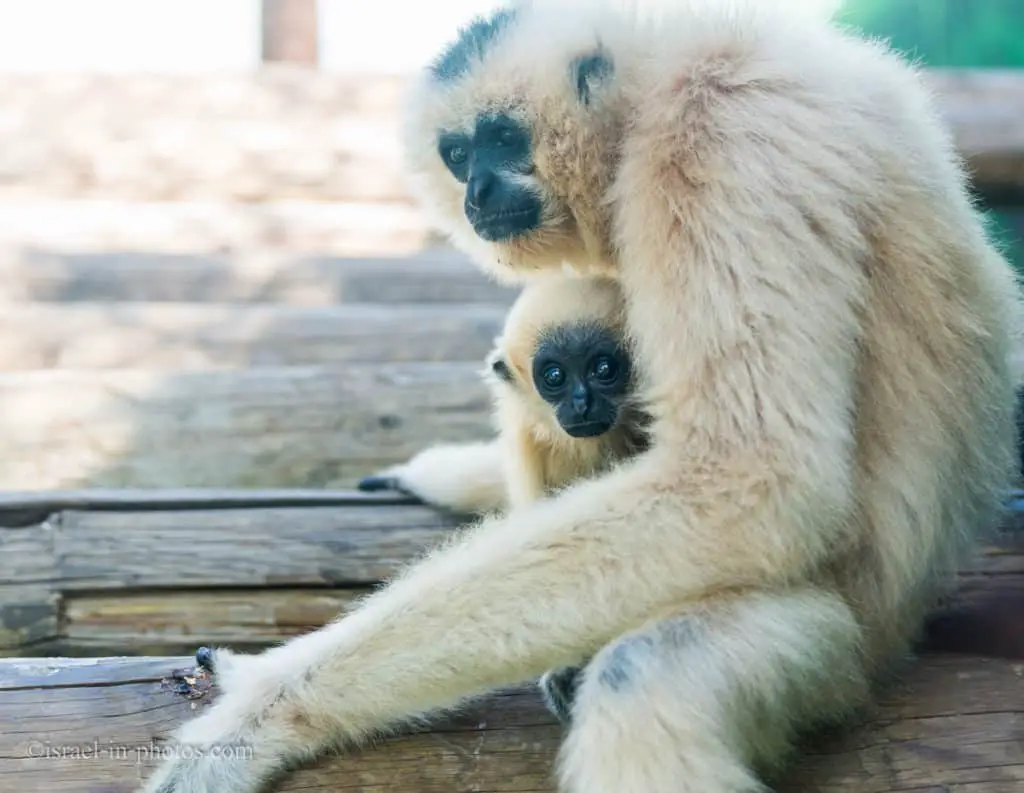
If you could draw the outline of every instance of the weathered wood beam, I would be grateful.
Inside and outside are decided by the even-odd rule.
[[[218,636],[241,646],[259,646],[322,624],[335,612],[443,539],[462,519],[397,496],[333,491],[274,490],[126,491],[101,491],[0,493],[0,654],[23,655],[29,646],[36,652],[109,653],[166,652]]]
[[[5,306],[0,315],[0,370],[145,368],[151,370],[230,368],[280,365],[471,361],[481,365],[503,323],[507,307],[493,304],[351,304],[324,307],[174,303],[65,304],[20,302]]]
[[[1024,697],[1020,664],[966,656],[932,656],[913,663],[882,694],[877,705],[858,723],[806,742],[790,769],[773,785],[779,793],[889,793],[954,789],[968,793],[1008,793],[1024,784],[1024,747],[1019,734]],[[216,687],[184,657],[98,660],[38,659],[0,661],[0,793],[22,793],[27,787],[54,793],[131,793],[168,748],[163,741],[176,725],[200,712],[216,699]],[[552,762],[562,733],[530,687],[496,693],[465,708],[457,715],[438,717],[429,729],[410,730],[381,741],[375,746],[324,758],[283,779],[276,791],[333,791],[343,787],[374,793],[401,790],[415,793],[519,793],[553,791]]]
[[[0,495],[0,609],[0,655],[51,654],[169,654],[192,651],[197,644],[218,642],[255,649],[316,627],[451,533],[465,518],[425,507],[408,498],[340,491],[88,491],[80,493],[16,493]],[[1024,657],[1024,530],[1016,513],[996,541],[960,571],[960,596],[932,618],[924,646]]]
[[[244,251],[204,255],[101,252],[94,253],[23,250],[0,254],[0,302],[27,301],[65,303],[90,302],[189,302],[276,303],[299,306],[324,306],[342,303],[427,303],[431,304],[474,303],[509,304],[519,291],[494,283],[462,255],[446,251],[431,251],[408,256],[371,258],[307,257],[286,252]]]
[[[440,439],[454,441],[483,439],[492,436],[490,401],[477,362],[377,364],[357,363],[334,366],[265,367],[226,371],[53,370],[0,373],[0,433],[6,453],[0,459],[0,489],[35,490],[93,487],[352,487],[359,478],[386,464],[402,460]]]
[[[983,188],[996,189],[1004,187],[1024,188],[1024,75],[1020,70],[960,69],[935,69],[927,73],[937,89],[941,110],[952,128],[957,146],[967,159],[974,182]]]

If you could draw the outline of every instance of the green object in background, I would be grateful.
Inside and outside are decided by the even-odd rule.
[[[1024,0],[844,0],[836,18],[868,34],[887,39],[895,48],[927,67],[944,68],[1009,69],[1024,68]],[[1024,273],[1024,207],[1001,207],[988,207],[989,228],[1019,272]]]
[[[837,18],[870,34],[888,39],[895,48],[931,67],[972,68],[1024,68],[1024,0],[844,0]]]
[[[1014,266],[1018,273],[1024,279],[1024,207],[1006,208],[993,208],[987,212],[988,227],[993,238],[998,242],[1001,249]]]

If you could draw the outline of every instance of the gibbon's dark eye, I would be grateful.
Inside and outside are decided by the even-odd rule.
[[[613,361],[608,356],[602,356],[595,361],[593,372],[597,379],[607,382],[615,378],[617,370]]]
[[[448,163],[453,166],[458,166],[466,162],[468,155],[467,151],[462,146],[455,145],[448,147],[445,151],[445,158]]]
[[[546,385],[552,389],[560,387],[564,383],[565,377],[563,370],[556,364],[551,364],[543,370],[542,377]]]
[[[506,128],[499,133],[497,142],[501,146],[513,146],[518,142],[519,137],[514,129]]]

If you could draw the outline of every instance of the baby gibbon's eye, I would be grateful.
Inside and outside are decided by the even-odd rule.
[[[498,136],[498,144],[504,146],[510,146],[514,145],[518,142],[519,138],[515,130],[508,128],[503,128]]]
[[[565,377],[563,370],[556,364],[551,364],[543,370],[542,377],[546,385],[551,388],[558,388],[563,384]]]
[[[613,361],[608,356],[602,356],[595,361],[594,370],[594,374],[599,380],[608,381],[614,379],[617,371]]]

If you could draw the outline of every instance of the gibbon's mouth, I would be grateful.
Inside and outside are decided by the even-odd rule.
[[[539,227],[541,218],[540,206],[533,205],[520,209],[493,213],[475,218],[472,224],[476,234],[487,242],[505,242],[528,233]]]
[[[611,429],[612,424],[608,422],[588,422],[564,426],[563,428],[566,433],[575,438],[582,438],[595,437],[603,434]]]

